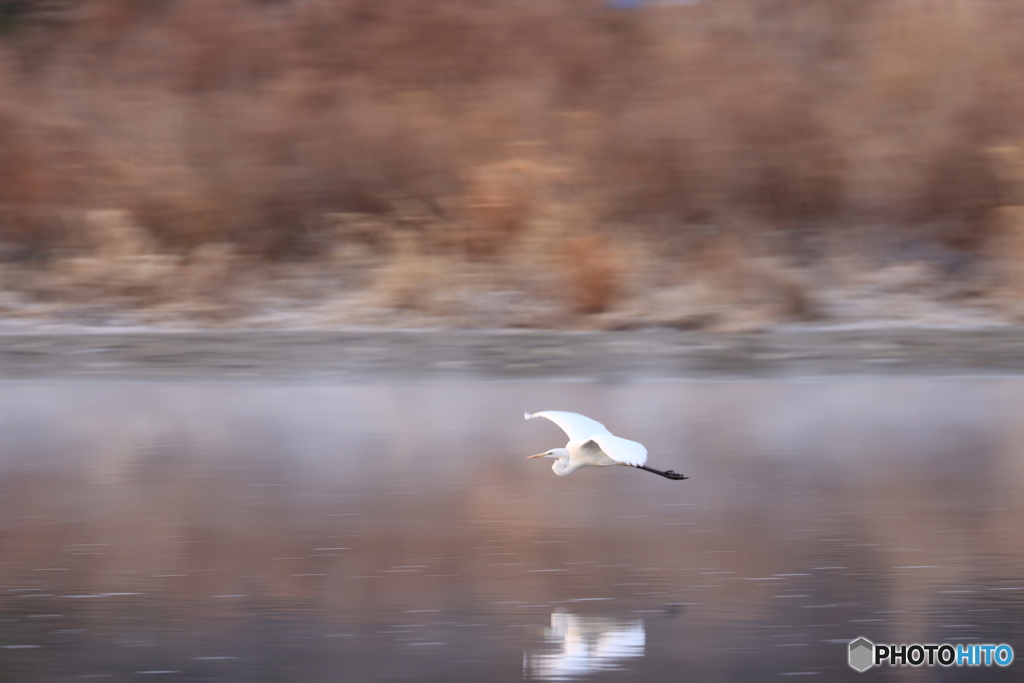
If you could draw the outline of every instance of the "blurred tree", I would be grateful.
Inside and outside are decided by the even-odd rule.
[[[17,25],[18,21],[26,12],[30,4],[28,0],[0,0],[0,33],[6,32],[12,29]]]

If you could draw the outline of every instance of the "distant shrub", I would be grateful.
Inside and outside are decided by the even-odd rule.
[[[672,243],[734,220],[782,233],[823,234],[863,222],[930,238],[974,254],[985,244],[1003,196],[987,147],[1024,137],[1024,96],[1015,78],[1024,70],[1024,5],[987,0],[929,6],[903,0],[728,0],[616,10],[604,2],[362,0],[308,1],[192,0],[0,1],[0,26],[59,16],[60,22],[33,21],[32,36],[0,42],[0,257],[74,246],[73,213],[100,208],[127,209],[163,250],[184,252],[208,243],[233,243],[241,254],[268,259],[308,258],[324,251],[331,215],[356,212],[432,233],[432,249],[450,248],[471,259],[494,259],[535,223],[539,203],[588,203],[588,222],[573,234],[589,234],[594,227]],[[571,168],[572,186],[537,177],[527,165]],[[394,208],[411,201],[431,214],[414,226]],[[608,296],[596,296],[584,309],[602,309]],[[533,152],[525,162],[515,146],[530,145]]]

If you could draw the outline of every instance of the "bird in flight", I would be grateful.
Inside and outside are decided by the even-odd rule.
[[[689,479],[671,470],[662,471],[645,466],[648,451],[642,444],[613,435],[603,424],[580,414],[562,411],[543,411],[531,414],[525,412],[525,420],[542,417],[552,421],[568,435],[569,441],[564,448],[556,448],[527,458],[550,458],[555,460],[552,469],[558,476],[566,476],[585,466],[598,466],[623,465],[635,467],[674,480]]]

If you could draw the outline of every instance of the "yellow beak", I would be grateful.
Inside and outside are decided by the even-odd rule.
[[[529,459],[545,457],[548,454],[544,453],[528,456],[527,455],[525,459]]]

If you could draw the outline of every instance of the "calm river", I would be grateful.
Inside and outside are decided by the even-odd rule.
[[[1009,643],[1024,661],[1024,385],[1021,379],[839,379],[799,381],[505,382],[354,384],[7,382],[0,384],[0,680],[13,682],[102,680],[315,681],[757,681],[809,676],[821,680],[1022,680],[1023,661],[991,668],[877,668],[860,675],[847,666],[847,643],[860,635],[879,643]],[[652,466],[688,474],[680,483],[628,468],[588,468],[562,479],[528,455],[565,444],[561,431],[545,420],[523,421],[523,411],[574,410],[601,420],[616,434],[646,443]]]

